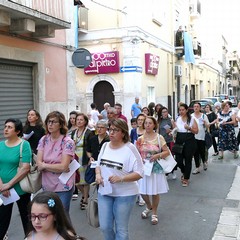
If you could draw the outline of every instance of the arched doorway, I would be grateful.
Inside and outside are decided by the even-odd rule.
[[[97,104],[97,108],[99,111],[99,112],[103,110],[103,106],[105,102],[107,102],[112,106],[114,106],[115,101],[113,92],[114,90],[112,85],[107,81],[100,81],[96,83],[93,89],[93,102]]]

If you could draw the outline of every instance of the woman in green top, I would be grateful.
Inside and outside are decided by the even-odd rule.
[[[30,194],[23,191],[18,182],[26,176],[30,169],[30,162],[32,153],[31,148],[29,142],[24,141],[22,147],[22,167],[18,170],[20,158],[20,148],[22,141],[21,137],[23,129],[22,122],[18,119],[9,119],[5,121],[4,132],[5,141],[0,142],[0,193],[5,197],[10,197],[10,191],[13,187],[20,198],[17,202],[18,207],[20,214],[25,234],[27,230],[28,220],[28,216],[27,207],[30,200]],[[13,203],[8,204],[0,206],[0,239],[3,239],[7,231],[9,226],[12,213]]]

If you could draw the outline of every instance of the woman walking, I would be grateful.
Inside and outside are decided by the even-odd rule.
[[[238,158],[238,145],[237,138],[236,138],[234,126],[236,121],[236,116],[230,109],[229,103],[227,102],[223,102],[222,105],[222,110],[218,113],[219,133],[219,155],[218,159],[223,159],[224,157],[223,153],[227,150],[231,151],[234,155],[234,159]]]
[[[183,187],[187,187],[189,185],[189,181],[192,168],[192,159],[194,154],[196,150],[196,141],[194,135],[198,133],[198,126],[195,119],[190,114],[188,111],[188,106],[185,104],[181,103],[179,107],[179,115],[175,123],[177,128],[177,132],[176,139],[175,143],[183,145],[183,149],[182,153],[175,153],[177,164],[177,166],[181,169],[182,175],[181,179],[182,185]]]
[[[169,113],[167,108],[166,107],[162,107],[160,110],[159,114],[158,121],[159,126],[158,131],[159,134],[162,135],[165,140],[167,145],[170,150],[171,151],[174,143],[172,133],[171,135],[171,131],[175,128],[175,123],[173,119],[169,117]],[[176,170],[177,170],[177,165],[172,171],[171,173],[172,179],[176,179],[177,175],[173,172]],[[166,175],[169,176],[169,174]]]
[[[214,152],[213,156],[217,156],[218,154],[218,150],[217,143],[215,138],[217,137],[218,140],[218,130],[216,126],[217,120],[217,115],[212,110],[212,109],[211,105],[207,104],[205,107],[206,114],[208,118],[210,127],[210,131],[212,138],[213,145],[214,151]]]
[[[145,202],[147,206],[145,210],[143,211],[141,215],[143,219],[147,219],[152,212],[151,219],[151,223],[155,226],[158,222],[158,215],[157,211],[160,199],[160,194],[167,193],[169,189],[165,174],[161,166],[157,161],[159,158],[163,158],[167,157],[170,153],[166,143],[163,137],[159,135],[156,131],[158,127],[157,124],[157,120],[152,116],[147,116],[144,122],[145,133],[140,137],[138,138],[137,143],[137,147],[143,160],[144,164],[148,164],[149,162],[153,162],[152,169],[150,175],[145,173],[144,177],[139,182],[141,195]]]
[[[201,109],[201,104],[199,103],[195,103],[194,106],[194,112],[192,113],[192,117],[194,117],[197,123],[198,127],[198,133],[196,134],[195,135],[197,146],[196,150],[194,154],[195,165],[196,167],[194,171],[193,170],[193,174],[197,174],[200,173],[200,156],[203,163],[203,168],[206,172],[207,168],[207,164],[206,153],[205,132],[209,127],[209,121],[206,115],[200,111]]]

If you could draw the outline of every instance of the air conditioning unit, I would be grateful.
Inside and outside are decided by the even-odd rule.
[[[182,66],[180,65],[175,65],[175,76],[182,76]]]

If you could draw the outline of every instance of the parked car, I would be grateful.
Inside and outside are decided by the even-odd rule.
[[[229,98],[228,94],[220,94],[215,96],[216,97],[220,97],[221,99],[220,103],[221,102],[230,100],[229,99]]]
[[[201,111],[204,112],[206,111],[204,110],[206,105],[209,104],[212,108],[214,111],[214,104],[211,100],[207,99],[202,99],[200,100],[192,100],[189,105],[188,111],[191,113],[192,113],[194,112],[193,107],[195,103],[200,103],[201,105]]]
[[[221,104],[222,100],[221,97],[205,97],[202,99],[207,99],[212,101],[214,105],[216,102],[220,102]]]
[[[230,94],[229,99],[232,103],[232,107],[237,107],[238,101],[238,97],[234,96],[235,95],[231,95]]]

